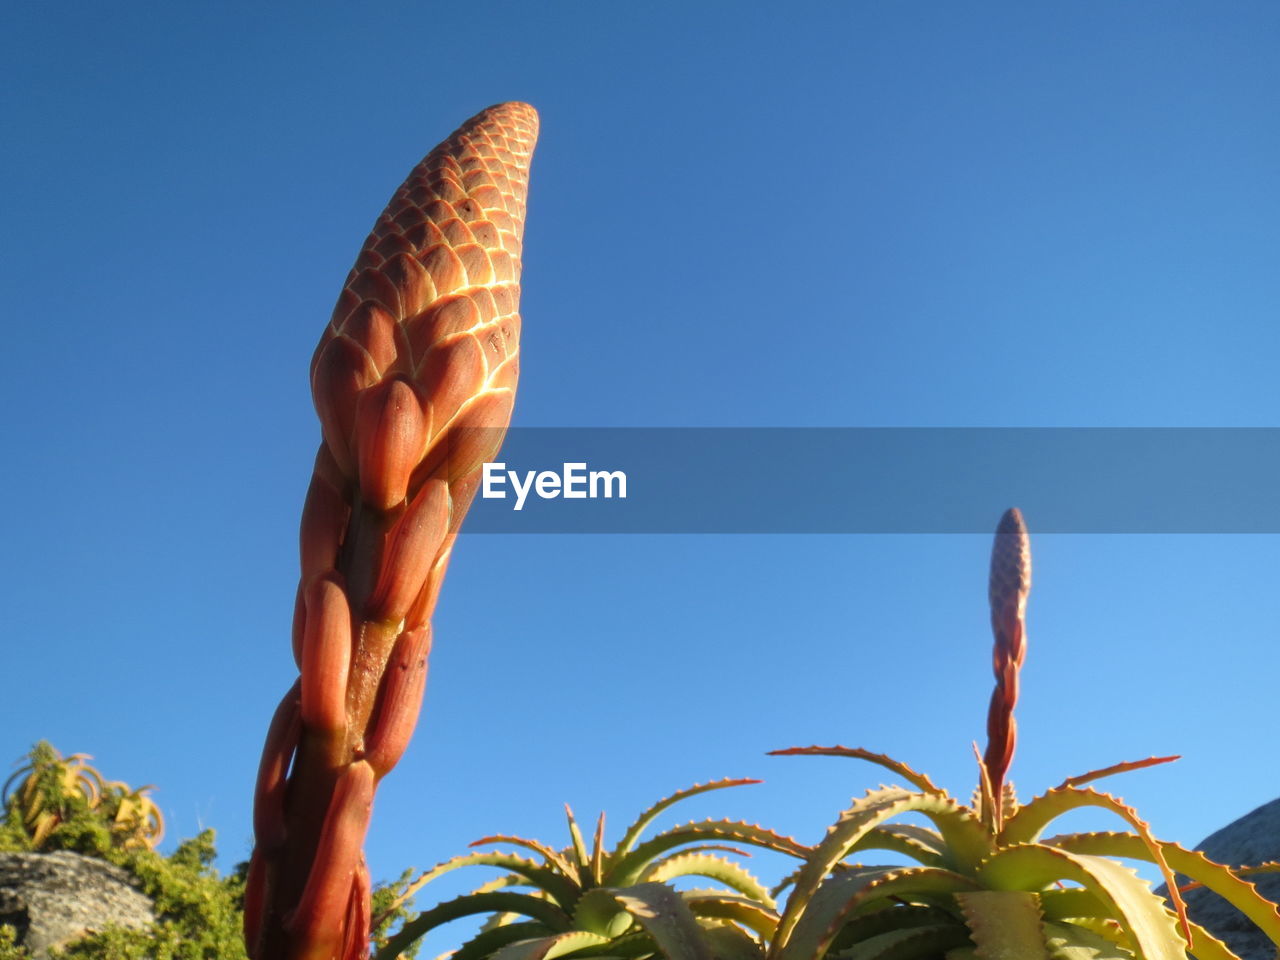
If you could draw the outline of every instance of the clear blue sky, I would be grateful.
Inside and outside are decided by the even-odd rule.
[[[248,854],[251,784],[270,711],[294,674],[288,639],[296,576],[296,526],[318,436],[306,366],[344,275],[372,221],[411,165],[466,117],[497,100],[527,99],[543,114],[526,237],[523,360],[516,423],[529,426],[1279,426],[1280,137],[1275,115],[1280,11],[1273,3],[873,4],[564,4],[10,4],[0,34],[0,222],[5,358],[0,489],[9,514],[0,577],[5,651],[0,752],[15,759],[38,737],[94,756],[109,777],[155,784],[174,839],[216,826],[226,866]],[[833,741],[891,752],[967,796],[990,689],[985,536],[474,536],[459,544],[438,611],[426,709],[408,756],[380,791],[368,847],[374,878],[433,863],[496,830],[562,841],[562,801],[589,817],[607,807],[616,826],[655,797],[698,779],[762,775],[768,783],[691,804],[690,812],[757,819],[811,842],[880,772],[848,761],[764,758],[767,749]],[[1037,792],[1080,770],[1155,753],[1184,753],[1183,762],[1114,782],[1165,837],[1189,843],[1280,793],[1274,758],[1280,540],[1273,536],[1039,536],[1014,781]]]

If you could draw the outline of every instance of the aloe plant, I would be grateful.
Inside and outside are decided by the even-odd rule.
[[[266,739],[254,798],[255,847],[247,880],[244,934],[250,955],[261,960],[353,960],[368,953],[370,882],[362,851],[376,787],[405,750],[420,707],[431,640],[430,620],[459,527],[479,484],[481,465],[495,455],[511,415],[518,369],[520,253],[529,165],[537,130],[537,113],[525,103],[491,107],[467,121],[411,172],[373,228],[349,276],[311,364],[311,388],[323,435],[301,521],[300,566],[292,646],[301,675],[277,708]]]
[[[1118,764],[1070,778],[1022,806],[1006,777],[1017,741],[1013,713],[1018,694],[1018,674],[1025,655],[1025,614],[1031,574],[1029,538],[1018,510],[1003,516],[994,541],[990,585],[996,683],[988,718],[988,745],[979,759],[979,785],[972,803],[965,805],[902,762],[860,748],[812,747],[775,751],[781,755],[827,755],[860,758],[887,768],[908,785],[872,789],[845,811],[786,884],[793,887],[767,951],[768,960],[818,960],[827,955],[845,960],[907,960],[915,958],[1043,960],[1185,960],[1233,960],[1234,953],[1187,917],[1173,871],[1224,896],[1280,946],[1280,913],[1241,874],[1172,843],[1157,840],[1135,811],[1115,797],[1085,786],[1103,777],[1177,759],[1165,756]],[[1054,819],[1082,806],[1100,808],[1124,820],[1129,830],[1044,836]],[[1148,884],[1114,858],[1145,860],[1155,865],[1168,884],[1171,905],[1152,892]],[[913,866],[863,866],[847,859],[874,848],[891,849],[915,862]],[[893,822],[907,813],[922,815],[933,827]]]
[[[825,755],[863,759],[885,768],[907,785],[872,789],[845,810],[820,843],[810,848],[759,827],[713,820],[676,827],[641,843],[638,838],[657,813],[687,795],[744,781],[722,781],[675,794],[646,811],[611,852],[603,847],[603,815],[589,849],[570,813],[571,844],[562,850],[514,837],[488,837],[476,845],[502,841],[534,851],[539,860],[512,853],[477,852],[446,861],[415,880],[406,895],[459,866],[485,865],[507,870],[504,876],[414,917],[380,949],[376,960],[395,960],[425,933],[460,916],[488,914],[484,928],[454,953],[454,960],[543,960],[560,956],[638,958],[662,956],[672,960],[1050,960],[1239,960],[1227,947],[1187,917],[1174,871],[1190,878],[1181,889],[1204,886],[1226,898],[1280,946],[1280,913],[1245,877],[1278,869],[1277,863],[1236,870],[1210,861],[1202,854],[1156,838],[1134,810],[1117,798],[1087,786],[1102,778],[1176,760],[1164,756],[1120,763],[1076,775],[1022,805],[1007,777],[1017,744],[1014,711],[1026,648],[1026,609],[1031,583],[1030,542],[1021,514],[1011,509],[1000,519],[993,548],[989,587],[996,681],[988,713],[988,744],[978,756],[979,785],[965,804],[904,763],[862,748],[816,746],[774,751],[775,755]],[[727,843],[757,845],[802,859],[801,867],[768,893],[735,863],[711,855]],[[1045,835],[1061,815],[1088,806],[1119,816],[1129,830]],[[1169,904],[1118,858],[1154,863],[1169,887]],[[879,867],[850,860],[873,850],[894,851],[912,864]],[[677,890],[670,881],[691,874],[707,875],[730,889]],[[780,915],[772,898],[791,888]],[[908,814],[933,825],[897,821]]]
[[[123,850],[154,849],[164,836],[164,817],[150,796],[151,785],[134,789],[121,781],[108,781],[87,761],[93,759],[87,754],[75,754],[65,757],[49,743],[40,741],[0,789],[0,800],[11,828],[22,833],[32,850],[45,850],[56,829],[82,810],[93,813],[107,826],[110,845]]]
[[[726,820],[703,820],[673,827],[645,838],[645,833],[659,815],[681,801],[697,794],[760,781],[730,778],[680,790],[650,806],[626,830],[612,849],[604,845],[604,814],[599,817],[592,842],[588,846],[571,811],[566,805],[570,842],[563,849],[515,836],[495,835],[474,842],[473,847],[505,844],[535,855],[485,850],[454,857],[425,872],[406,889],[403,900],[434,880],[461,867],[484,866],[502,869],[503,875],[458,898],[440,904],[411,918],[378,952],[375,960],[393,960],[432,929],[461,917],[486,915],[484,928],[455,952],[452,960],[542,960],[568,954],[578,957],[643,957],[658,954],[707,960],[716,955],[759,955],[758,944],[771,937],[779,917],[769,891],[736,860],[718,854],[747,855],[744,845],[802,857],[810,852],[806,846],[757,825]],[[672,883],[691,876],[710,880],[719,886],[677,890]]]
[[[0,797],[7,813],[27,834],[34,848],[38,849],[56,826],[67,818],[73,804],[82,804],[91,810],[99,803],[106,786],[101,774],[87,762],[91,757],[87,754],[75,754],[65,757],[48,743],[41,741],[7,780],[0,792]]]

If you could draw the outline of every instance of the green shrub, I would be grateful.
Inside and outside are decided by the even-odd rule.
[[[149,804],[145,788],[135,792],[123,784],[106,782],[79,754],[64,758],[46,742],[34,746],[25,765],[5,784],[3,822],[0,826],[0,852],[47,852],[65,850],[100,858],[126,870],[154,902],[158,921],[148,930],[136,931],[114,928],[86,937],[60,951],[57,956],[87,960],[240,960],[246,956],[242,940],[243,867],[225,878],[212,867],[216,854],[212,829],[183,842],[167,857],[156,853],[142,837],[154,837],[158,816],[136,817],[139,797]],[[0,960],[15,960],[26,953],[13,945],[13,929],[0,936]]]

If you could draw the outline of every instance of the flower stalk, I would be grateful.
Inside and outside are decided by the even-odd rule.
[[[481,464],[495,456],[510,419],[518,370],[520,257],[529,164],[537,131],[537,114],[526,104],[508,103],[487,109],[464,124],[415,167],[376,223],[351,272],[313,358],[310,383],[323,437],[301,519],[299,585],[292,642],[301,677],[276,710],[266,741],[255,798],[255,846],[246,889],[246,944],[254,960],[354,960],[368,956],[370,882],[362,851],[377,784],[399,761],[418,717],[431,641],[430,620],[459,527],[478,486]]]
[[[1031,561],[1029,536],[1020,511],[1012,507],[1004,513],[997,527],[993,546],[989,583],[989,600],[994,641],[993,668],[996,683],[990,703],[987,725],[988,743],[982,759],[983,787],[990,795],[987,807],[996,830],[1003,823],[1005,783],[1016,745],[1016,723],[1014,713],[1019,691],[1019,672],[1025,658],[1025,626],[1026,606],[1031,584]]]

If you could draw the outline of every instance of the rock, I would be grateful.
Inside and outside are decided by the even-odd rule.
[[[1195,847],[1214,861],[1230,866],[1250,866],[1280,859],[1280,799],[1275,799],[1212,834]],[[1201,887],[1185,895],[1189,917],[1221,940],[1243,960],[1275,960],[1278,948],[1252,922],[1218,895]],[[1280,873],[1248,878],[1263,896],[1273,901],[1280,901]]]
[[[19,943],[27,947],[35,958],[44,958],[51,946],[63,945],[87,933],[100,931],[110,924],[141,929],[155,920],[151,901],[135,887],[128,872],[101,860],[66,851],[49,853],[0,853],[0,923],[17,927]]]

